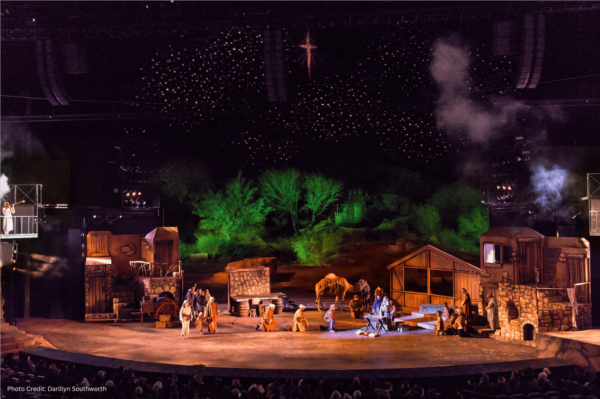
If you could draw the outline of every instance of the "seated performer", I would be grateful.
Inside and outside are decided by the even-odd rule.
[[[466,332],[467,321],[465,313],[463,309],[462,308],[459,310],[459,314],[457,319],[453,326],[457,331],[457,334],[461,337],[468,337],[467,333]]]
[[[350,302],[351,317],[355,319],[361,319],[363,316],[364,310],[362,301],[360,301],[358,295],[354,295],[354,297]]]
[[[270,304],[267,308],[263,316],[262,324],[256,326],[256,330],[261,330],[267,332],[272,332],[276,330],[277,325],[277,321],[274,317],[275,304]]]
[[[454,312],[454,308],[449,308],[449,312],[450,316],[448,321],[444,321],[444,330],[447,335],[452,335],[456,334],[456,332],[453,327],[458,317],[458,314]]]
[[[434,327],[434,332],[435,330],[436,335],[443,335],[444,333],[444,322],[442,318],[442,311],[437,311],[437,319],[436,323]]]
[[[442,318],[444,321],[448,321],[450,318],[450,309],[447,303],[448,302],[444,302],[444,311],[442,317]]]
[[[324,320],[327,324],[326,328],[331,332],[336,332],[335,329],[335,304],[331,304],[330,308],[326,313],[324,319]]]
[[[296,332],[299,331],[303,332],[307,330],[308,326],[308,323],[304,315],[305,306],[301,304],[295,314],[293,320],[293,326],[292,331]],[[288,328],[289,330],[289,325]]]

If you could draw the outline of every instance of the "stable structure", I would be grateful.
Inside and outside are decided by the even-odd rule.
[[[388,266],[390,273],[390,298],[402,311],[407,312],[417,311],[424,304],[442,304],[446,302],[451,306],[460,306],[462,299],[461,289],[465,288],[471,297],[472,307],[477,308],[481,304],[479,287],[481,279],[481,268],[455,257],[431,245],[427,245]]]
[[[87,240],[85,271],[86,321],[107,320],[130,317],[131,312],[145,297],[147,302],[161,298],[170,299],[178,307],[182,305],[183,287],[183,274],[179,257],[179,240],[177,227],[159,227],[146,234],[114,235],[109,231],[93,231],[88,233]]]
[[[500,329],[495,332],[494,337],[502,340],[513,341],[535,346],[535,335],[540,332],[577,331],[591,328],[590,246],[586,238],[568,237],[547,237],[529,228],[513,227],[494,227],[480,236],[480,260],[482,268],[481,296],[486,299],[490,293],[497,299]]]

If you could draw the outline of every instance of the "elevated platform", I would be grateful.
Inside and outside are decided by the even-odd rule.
[[[593,368],[595,372],[600,372],[600,329],[592,330],[557,332],[538,333],[536,336],[536,352],[538,358],[547,358],[552,357],[584,368],[589,367]]]

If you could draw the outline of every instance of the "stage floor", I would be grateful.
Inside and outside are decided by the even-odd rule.
[[[69,352],[136,361],[217,368],[312,370],[352,370],[421,368],[510,362],[536,359],[536,348],[507,343],[485,338],[461,338],[454,336],[436,336],[430,331],[419,329],[402,333],[396,332],[384,333],[379,337],[365,337],[355,334],[356,330],[364,326],[363,320],[352,320],[348,311],[336,312],[337,333],[318,331],[324,314],[316,311],[305,311],[310,324],[309,331],[302,333],[285,331],[285,327],[291,323],[293,313],[287,312],[278,316],[278,331],[270,333],[254,330],[261,318],[239,318],[223,314],[219,319],[217,334],[201,334],[192,327],[190,339],[184,340],[179,336],[180,329],[156,329],[153,322],[99,323],[87,323],[62,320],[32,318],[20,323],[18,327],[30,334],[39,334],[58,349]]]

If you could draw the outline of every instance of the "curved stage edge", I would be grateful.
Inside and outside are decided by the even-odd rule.
[[[307,311],[311,331],[300,333],[281,331],[266,333],[254,330],[259,319],[238,318],[227,315],[220,316],[217,334],[201,334],[193,328],[189,339],[183,340],[179,335],[180,329],[156,329],[152,323],[87,323],[64,320],[29,319],[18,326],[29,333],[41,335],[57,349],[38,347],[22,351],[30,354],[55,360],[108,368],[130,367],[136,370],[157,373],[171,373],[187,375],[263,377],[295,375],[299,378],[351,378],[357,375],[363,377],[409,378],[479,374],[483,372],[502,372],[527,367],[556,367],[568,364],[555,358],[538,359],[535,348],[497,341],[487,338],[461,338],[454,336],[435,336],[431,331],[417,330],[403,333],[393,332],[375,338],[358,336],[354,332],[365,324],[351,319],[347,312],[340,312],[337,321],[340,331],[336,333],[318,331],[322,313]],[[279,317],[279,330],[283,330],[291,321],[292,314],[285,313]]]

